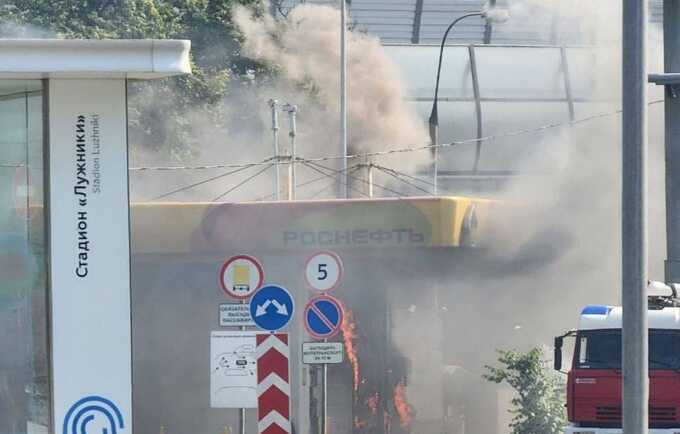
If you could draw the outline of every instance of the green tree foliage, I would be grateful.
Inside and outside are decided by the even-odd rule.
[[[495,383],[506,383],[514,389],[516,394],[512,401],[512,410],[513,418],[510,425],[513,434],[561,434],[566,423],[564,404],[564,388],[562,383],[559,379],[545,363],[543,351],[539,348],[535,348],[526,353],[522,353],[515,351],[499,351],[498,363],[502,366],[498,367],[485,366],[489,373],[483,375],[485,379]]]
[[[219,105],[228,92],[230,81],[241,80],[265,68],[241,56],[239,36],[232,23],[231,9],[236,4],[248,5],[264,13],[263,0],[0,0],[0,37],[23,37],[50,36],[62,38],[121,39],[153,38],[164,39],[188,39],[192,41],[192,58],[193,76],[179,77],[151,83],[137,83],[130,88],[132,140],[138,145],[166,152],[179,159],[196,149],[198,137],[186,115],[190,111],[199,113],[219,127],[222,120]]]

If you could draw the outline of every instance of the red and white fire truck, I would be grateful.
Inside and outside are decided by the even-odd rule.
[[[562,363],[562,345],[565,337],[575,337],[573,359],[567,382],[567,404],[569,424],[565,430],[565,434],[622,434],[622,341],[621,337],[622,319],[622,308],[617,306],[592,305],[584,308],[580,315],[579,328],[555,338],[555,369],[560,371]],[[649,371],[650,383],[649,418],[650,434],[671,434],[680,433],[680,304],[675,287],[659,284],[650,286],[648,321],[649,325]],[[661,287],[668,290],[671,295],[650,295],[654,292],[658,293]]]

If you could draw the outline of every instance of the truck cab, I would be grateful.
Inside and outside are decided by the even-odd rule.
[[[574,351],[567,382],[567,406],[569,424],[565,434],[622,434],[622,341],[621,337],[622,317],[622,308],[615,306],[592,305],[584,308],[580,316],[578,329],[555,338],[555,369],[561,370],[562,360],[562,342],[565,337],[575,337]],[[674,300],[660,303],[650,298],[649,322],[649,369],[650,385],[649,418],[650,434],[674,434],[680,431],[680,308]]]

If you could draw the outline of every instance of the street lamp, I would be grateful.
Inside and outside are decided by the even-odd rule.
[[[445,32],[441,42],[436,80],[434,99],[431,114],[429,120],[429,126],[431,142],[433,146],[433,193],[437,195],[438,160],[439,132],[438,109],[438,95],[444,47],[449,34],[453,27],[458,23],[466,18],[471,17],[478,16],[486,19],[488,23],[499,23],[507,21],[509,14],[506,9],[498,8],[493,8],[477,12],[467,13],[455,19],[448,27]]]

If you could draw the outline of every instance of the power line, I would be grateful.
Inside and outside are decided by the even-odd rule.
[[[256,166],[271,160],[270,158],[260,163],[247,165],[232,171],[208,178],[198,182],[184,186],[163,194],[155,197],[151,199],[153,201],[161,199],[180,192],[188,190],[193,188],[207,183],[230,175],[238,173],[247,169],[251,167]]]
[[[375,167],[381,170],[385,171],[385,170],[394,172],[395,173],[403,177],[416,181],[420,182],[429,186],[434,186],[434,184],[426,179],[415,177],[404,172],[397,171],[396,169],[390,168],[376,164],[373,164],[373,167]]]
[[[296,188],[304,187],[317,182],[321,180],[327,179],[330,175],[326,174],[323,174],[325,175],[299,184],[296,184],[295,187]],[[263,201],[271,199],[276,195],[273,193],[268,195],[260,197],[261,198],[256,199],[256,201]],[[353,165],[355,166],[350,166],[349,170],[350,169],[357,167],[357,165]]]
[[[337,182],[337,181],[341,180],[341,176],[335,176],[336,180],[323,188],[314,193],[310,196],[311,200],[315,198],[325,191],[331,188],[336,186]],[[360,168],[360,165],[350,166],[350,170],[348,170],[348,174],[354,172]],[[344,182],[343,183],[343,185],[347,185]]]
[[[351,190],[356,192],[366,197],[368,197],[364,192],[357,189],[348,184],[342,179],[341,175],[346,170],[337,170],[325,167],[317,164],[311,163],[303,162],[303,164],[311,169],[328,177],[335,180],[339,181],[342,185],[347,187]],[[325,173],[321,170],[314,166],[318,166],[327,170],[331,170],[337,174],[329,174]],[[346,177],[351,177],[348,173]]]
[[[319,195],[327,190],[331,189],[336,187],[337,182],[333,181],[335,182],[332,182],[321,189],[309,196],[310,199],[314,199],[318,197]]]
[[[253,162],[234,164],[228,164],[198,165],[190,166],[192,165],[176,166],[146,166],[130,167],[128,171],[166,171],[189,170],[207,170],[214,169],[237,168],[250,167],[252,166],[265,165],[274,158],[273,157],[257,162]]]
[[[268,165],[270,166],[266,166],[253,175],[247,178],[228,190],[214,198],[211,202],[215,202],[223,197],[239,188],[254,179],[273,166],[273,164]]]
[[[347,158],[364,158],[382,156],[386,155],[431,150],[435,148],[443,148],[474,143],[487,142],[509,137],[513,137],[521,135],[538,133],[557,128],[561,128],[567,126],[574,126],[591,121],[622,114],[621,109],[611,112],[602,113],[567,122],[553,123],[534,128],[527,128],[494,135],[490,135],[479,138],[474,138],[454,141],[437,145],[427,145],[381,151],[353,154],[347,156]],[[238,168],[249,167],[268,164],[271,158],[263,161],[238,164],[223,164],[192,166],[157,166],[135,167],[129,168],[130,171],[164,171],[187,170],[200,170],[226,168]],[[313,158],[296,158],[300,162],[315,162],[337,160],[345,157],[341,155],[332,155]],[[662,99],[652,101],[647,104],[654,105],[665,101]]]
[[[372,183],[373,186],[395,194],[403,198],[405,195],[397,191],[393,190],[389,188],[376,183]],[[321,165],[317,163],[311,162],[307,160],[306,164],[310,165],[314,165],[339,174],[340,171]],[[365,184],[370,185],[371,183],[364,179],[355,177],[348,174],[347,175],[348,178],[359,181]],[[364,196],[368,196],[365,193],[361,192]],[[354,189],[351,186],[349,187],[356,191],[358,190]]]
[[[394,169],[379,165],[373,163],[373,166],[380,170],[393,172],[396,175],[404,177],[424,184],[433,187],[434,183],[426,179],[415,177],[404,172],[398,171]],[[440,192],[446,194],[456,195],[458,193],[452,192],[449,190],[442,190],[440,187]],[[427,193],[431,194],[428,190]],[[413,186],[417,188],[414,184]],[[421,191],[426,191],[425,189]]]
[[[432,192],[420,187],[412,182],[405,179],[397,172],[391,169],[384,168],[380,166],[374,166],[379,170],[406,184],[414,188],[427,194],[428,195],[432,195]]]

